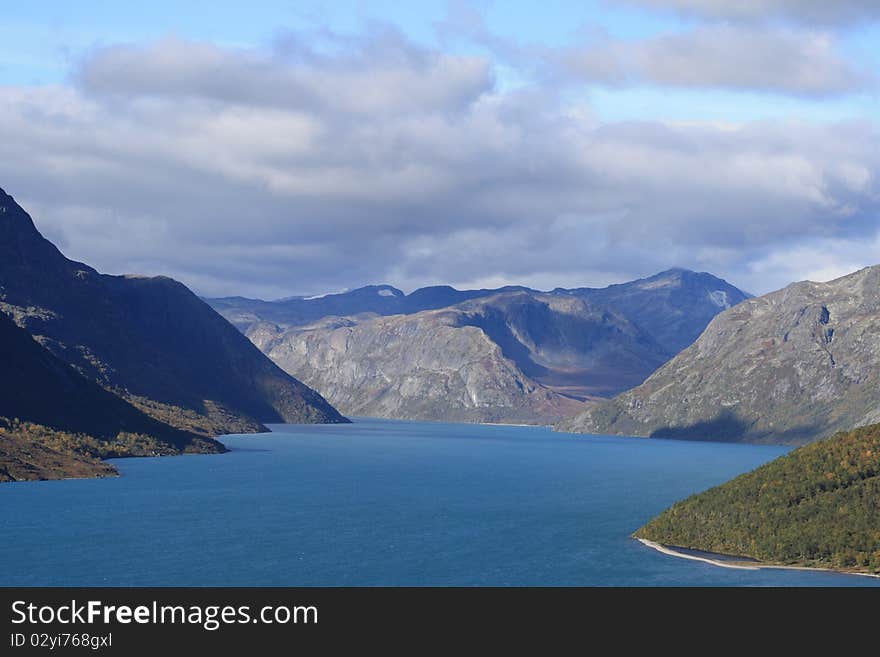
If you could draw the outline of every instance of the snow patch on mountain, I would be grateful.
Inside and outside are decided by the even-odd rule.
[[[716,290],[709,293],[710,300],[718,307],[726,310],[731,307],[730,301],[729,303],[727,292],[722,290]]]

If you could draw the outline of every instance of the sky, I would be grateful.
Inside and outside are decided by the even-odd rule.
[[[150,3],[32,1],[5,8],[0,34],[0,185],[30,212],[41,231],[69,256],[105,272],[174,276],[203,296],[241,295],[268,299],[387,283],[409,291],[431,283],[480,288],[519,283],[541,289],[608,285],[675,267],[709,271],[754,294],[766,293],[798,280],[827,280],[880,262],[880,3],[870,0],[619,0],[519,2],[459,1],[396,2],[341,0],[332,2],[155,0]]]

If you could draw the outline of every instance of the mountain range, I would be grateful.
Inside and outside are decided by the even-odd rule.
[[[218,451],[218,442],[193,439],[193,433],[206,438],[220,434],[262,431],[266,422],[343,422],[348,421],[320,395],[277,367],[238,331],[183,285],[166,277],[113,276],[101,274],[85,264],[69,260],[38,232],[30,216],[8,195],[0,189],[0,310],[31,336],[37,345],[69,368],[48,391],[71,385],[89,397],[80,417],[62,413],[62,407],[40,396],[41,384],[27,388],[6,411],[7,417],[47,422],[56,429],[107,439],[114,431],[100,427],[99,408],[106,408],[107,421],[121,430],[166,437],[176,450]],[[21,336],[5,327],[3,339],[22,345]],[[5,370],[3,385],[15,387],[15,374]],[[83,380],[96,384],[112,397],[96,395],[94,387],[83,386]],[[34,362],[51,363],[28,347]],[[24,362],[15,365],[22,371],[30,371]],[[90,414],[92,423],[78,421]],[[33,412],[46,405],[42,416]]]
[[[805,443],[841,430],[880,422],[880,266],[873,266],[826,283],[799,282],[773,293],[747,300],[717,316],[698,339],[640,385],[558,424],[563,431],[708,440]]]
[[[674,269],[640,280],[604,288],[556,289],[548,293],[516,285],[497,289],[459,290],[446,286],[423,287],[408,295],[389,285],[368,286],[344,293],[308,298],[297,297],[271,302],[233,297],[207,301],[245,334],[280,366],[318,390],[346,414],[394,418],[494,422],[548,423],[578,412],[591,400],[607,397],[638,384],[701,333],[715,314],[748,298],[747,294],[713,275]]]

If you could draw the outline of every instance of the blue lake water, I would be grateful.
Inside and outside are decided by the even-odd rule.
[[[232,452],[226,455],[116,460],[123,477],[110,479],[4,484],[0,486],[0,585],[128,586],[133,585],[679,585],[842,586],[879,585],[880,581],[856,576],[776,570],[737,571],[663,555],[629,538],[630,533],[673,502],[753,468],[787,451],[782,447],[558,435],[545,428],[488,426],[361,420],[349,426],[273,426],[273,434],[223,437]]]

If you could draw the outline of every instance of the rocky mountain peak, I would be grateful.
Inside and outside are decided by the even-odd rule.
[[[0,188],[0,267],[22,267],[35,268],[49,264],[56,267],[65,265],[70,262],[61,255],[60,251],[40,234],[29,214],[8,194]],[[85,270],[91,270],[91,268],[76,262]]]
[[[208,434],[260,429],[262,422],[293,421],[345,421],[322,397],[276,367],[233,327],[181,283],[166,277],[118,276],[103,275],[86,265],[68,259],[38,231],[29,215],[4,191],[0,203],[5,209],[0,215],[0,307],[56,356],[82,374],[163,420],[173,417]]]

